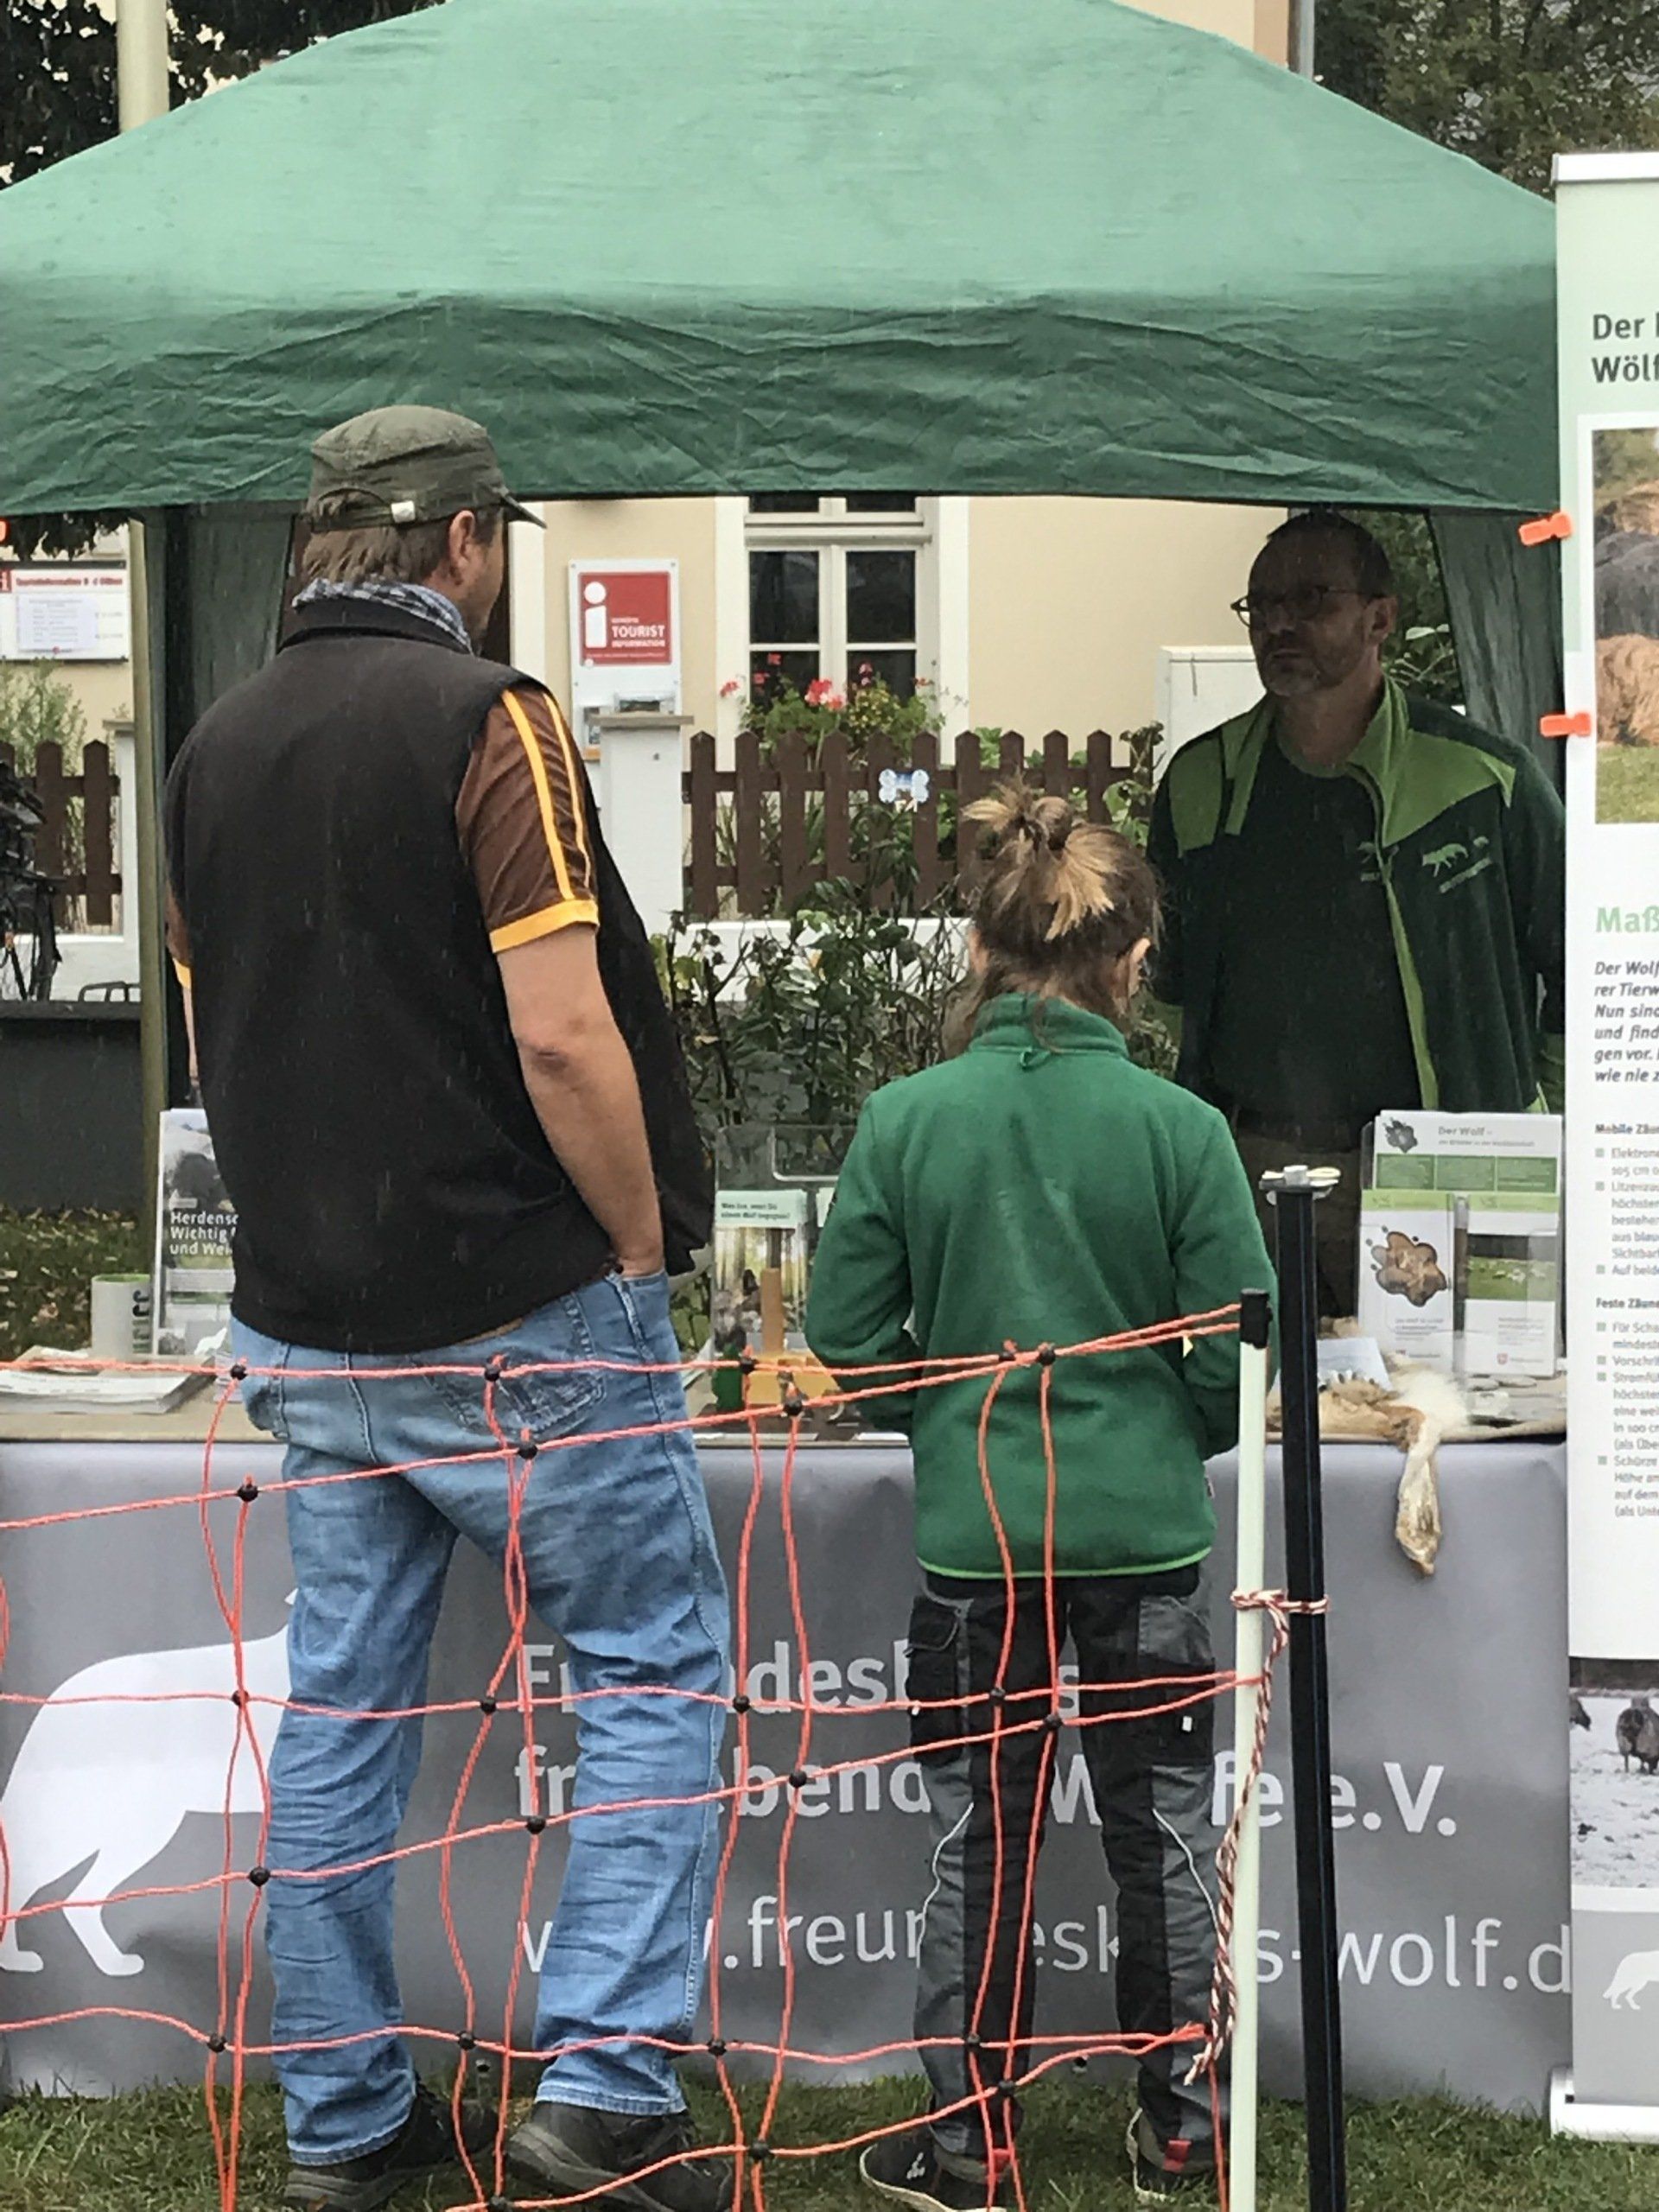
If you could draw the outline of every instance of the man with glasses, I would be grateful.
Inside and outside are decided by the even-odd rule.
[[[1356,1310],[1361,1135],[1379,1112],[1417,1106],[1488,1113],[1560,1106],[1565,820],[1560,799],[1529,749],[1404,691],[1384,671],[1382,655],[1399,612],[1387,554],[1367,530],[1333,510],[1300,512],[1268,537],[1236,610],[1247,626],[1266,695],[1254,709],[1182,748],[1166,773],[1154,805],[1149,849],[1168,892],[1155,987],[1180,1034],[1179,1079],[1228,1111],[1251,1179],[1294,1161],[1339,1170],[1339,1191],[1318,1209],[1321,1309],[1334,1315]]]

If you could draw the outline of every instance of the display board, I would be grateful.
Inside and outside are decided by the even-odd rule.
[[[128,574],[124,563],[72,564],[55,563],[35,565],[0,564],[0,660],[125,661],[130,653]]]
[[[1449,1532],[1435,1576],[1425,1581],[1392,1542],[1397,1452],[1327,1443],[1325,1499],[1336,1831],[1347,2079],[1356,2095],[1430,2092],[1535,2110],[1567,2045],[1567,1725],[1560,1686],[1563,1528],[1560,1446],[1522,1442],[1448,1446],[1440,1453]],[[12,1626],[0,1721],[0,1808],[14,1906],[132,1893],[101,1909],[30,1914],[0,1946],[0,2079],[62,2094],[202,2080],[203,2050],[166,2022],[213,2024],[236,1667],[201,1539],[202,1442],[16,1443],[0,1437],[0,1521],[36,1522],[3,1537]],[[736,1846],[713,1951],[731,2044],[776,2040],[783,1993],[781,1913],[796,1970],[791,2046],[831,2062],[795,2070],[823,2082],[889,2072],[911,2062],[882,2050],[910,2037],[918,1921],[930,1884],[925,1790],[897,1712],[915,1573],[910,1454],[901,1443],[803,1445],[791,1480],[804,1638],[798,1637],[781,1531],[783,1449],[766,1447],[748,1577],[737,1571],[756,1468],[746,1438],[699,1452],[728,1580],[747,1595],[747,1693],[758,1706],[798,1694],[808,1664],[815,1703],[810,1762],[838,1769],[801,1791],[783,1907],[778,1875],[799,1715],[756,1711]],[[571,1712],[538,1708],[533,1754],[504,1699],[467,1790],[452,1873],[452,1911],[486,2033],[499,2026],[515,1952],[522,1962],[517,2040],[524,2044],[565,1852],[562,1826],[544,1835],[525,1926],[518,1929],[531,1760],[544,1806],[567,1806],[575,1758]],[[1060,1736],[1049,1837],[1037,1880],[1039,2034],[1090,2033],[1109,2026],[1116,1919],[1078,1736]],[[506,1635],[500,1569],[459,1547],[435,1651],[424,1755],[404,1842],[442,1835],[480,1728],[474,1697],[499,1665]],[[214,1446],[214,1486],[257,1484],[240,1544],[233,1488],[207,1512],[226,1577],[239,1558],[245,1683],[261,1698],[286,1695],[285,1600],[293,1587],[275,1446],[234,1435]],[[1290,2094],[1300,2077],[1287,1701],[1281,1681],[1262,1796],[1263,1898],[1260,1937],[1265,2086]],[[406,2018],[453,2036],[466,2008],[439,1910],[439,1854],[414,1855],[399,1872],[399,1951]],[[1213,1465],[1222,1538],[1211,1574],[1212,1635],[1230,1649],[1234,1472]],[[259,1834],[259,1779],[245,1755],[235,1766],[231,1865],[251,1865]],[[561,1690],[563,1655],[548,1630],[531,1628],[525,1662],[538,1699]],[[1234,1766],[1225,1720],[1217,1735],[1211,1820],[1216,1842],[1230,1812]],[[1268,1467],[1269,1582],[1281,1578],[1278,1451]],[[269,2017],[261,1940],[248,2036],[263,2041]],[[237,1951],[249,1891],[238,1881],[232,1907]],[[271,1707],[259,1704],[255,1721],[268,1751]],[[735,1741],[727,1740],[721,1771],[736,1783]]]
[[[219,1347],[228,1330],[234,1274],[232,1248],[237,1218],[215,1160],[205,1112],[199,1109],[172,1109],[161,1115],[152,1320],[155,1353],[172,1358],[202,1357]]]
[[[1567,1319],[1571,1514],[1569,1632],[1573,1688],[1574,2065],[1555,2102],[1557,2124],[1580,2133],[1659,2136],[1659,1722],[1648,1701],[1659,1694],[1659,155],[1566,157],[1558,165],[1559,332],[1562,493],[1572,531],[1565,543],[1568,860]]]
[[[595,741],[594,719],[601,714],[644,709],[673,715],[680,712],[681,691],[678,568],[675,560],[600,559],[569,563],[569,602],[572,720],[584,745]]]

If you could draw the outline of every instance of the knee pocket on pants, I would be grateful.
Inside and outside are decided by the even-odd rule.
[[[1085,1717],[1097,1717],[1108,1756],[1116,1745],[1139,1764],[1177,1767],[1208,1764],[1213,1758],[1218,1685],[1199,1572],[1182,1570],[1192,1579],[1187,1586],[1153,1592],[1140,1601],[1134,1651],[1123,1661],[1128,1679],[1160,1685],[1154,1688],[1085,1692],[1081,1701]]]

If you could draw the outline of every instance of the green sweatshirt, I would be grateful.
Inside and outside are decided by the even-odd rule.
[[[1074,1344],[1224,1306],[1273,1281],[1250,1192],[1225,1122],[1210,1105],[1132,1063],[1116,1026],[1064,1001],[1006,995],[988,1006],[964,1055],[883,1089],[866,1103],[815,1262],[805,1331],[815,1352],[852,1388],[868,1365]],[[1198,1561],[1211,1548],[1215,1521],[1202,1463],[1236,1441],[1237,1338],[1230,1333],[1155,1349],[1062,1358],[1050,1370],[1057,1465],[1054,1564],[1066,1574],[1144,1573]],[[925,1567],[946,1574],[998,1578],[1004,1572],[981,1479],[977,1434],[988,1384],[979,1380],[895,1392],[872,1402],[871,1417],[912,1435],[918,1551]],[[988,1432],[988,1471],[1017,1573],[1042,1573],[1046,1491],[1036,1368],[1010,1371],[996,1399]]]

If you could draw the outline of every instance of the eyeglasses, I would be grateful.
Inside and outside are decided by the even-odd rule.
[[[1246,627],[1267,626],[1276,615],[1293,624],[1314,620],[1324,612],[1327,600],[1339,596],[1370,597],[1355,588],[1318,584],[1296,587],[1284,593],[1262,594],[1249,594],[1230,604],[1231,610]]]

